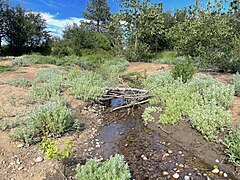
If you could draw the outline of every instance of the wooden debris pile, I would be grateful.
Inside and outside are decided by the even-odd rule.
[[[102,103],[110,105],[113,107],[113,111],[114,111],[125,108],[133,107],[137,105],[143,104],[148,102],[150,97],[149,91],[141,89],[129,88],[108,88],[107,87],[106,92],[100,100]]]

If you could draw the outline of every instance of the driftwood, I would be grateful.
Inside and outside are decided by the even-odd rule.
[[[143,104],[148,102],[150,97],[149,92],[148,90],[132,88],[107,88],[105,91],[105,95],[99,100],[105,104],[108,104],[112,106],[113,107],[113,111],[119,110],[120,109],[133,107],[138,105]],[[112,104],[114,100],[119,100],[119,102],[115,104]]]

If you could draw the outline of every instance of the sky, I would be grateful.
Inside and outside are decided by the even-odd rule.
[[[61,35],[64,28],[67,24],[77,23],[81,20],[84,20],[82,13],[86,8],[87,2],[91,1],[89,0],[12,0],[12,3],[15,5],[19,3],[25,7],[26,9],[31,10],[35,12],[40,12],[46,21],[48,29],[52,34],[57,35]],[[156,0],[152,0],[152,2],[163,2],[163,6],[164,10],[169,10],[169,9],[173,10],[176,8],[181,9],[185,7],[187,7],[191,4],[194,4],[195,0],[160,0],[162,1]],[[119,11],[119,5],[118,7],[119,0],[108,0],[110,7],[112,13],[115,13]]]

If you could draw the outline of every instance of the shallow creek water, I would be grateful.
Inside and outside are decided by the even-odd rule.
[[[124,117],[120,116],[124,112],[119,112],[105,117],[106,125],[99,129],[97,139],[102,144],[100,148],[94,151],[104,159],[108,158],[112,155],[118,153],[124,155],[125,159],[130,167],[132,175],[132,179],[174,179],[174,177],[178,177],[178,179],[230,179],[222,177],[224,175],[217,175],[211,172],[213,169],[213,165],[208,165],[192,155],[192,154],[182,149],[177,145],[168,143],[154,131],[147,128],[142,122],[140,113],[135,114],[125,115]]]

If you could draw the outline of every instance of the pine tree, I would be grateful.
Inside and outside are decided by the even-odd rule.
[[[99,32],[103,30],[106,24],[110,17],[110,8],[108,4],[107,0],[91,0],[90,3],[87,3],[87,8],[85,12],[83,12],[83,15],[86,19],[91,20],[92,24],[96,27],[97,32]]]

